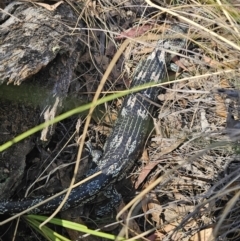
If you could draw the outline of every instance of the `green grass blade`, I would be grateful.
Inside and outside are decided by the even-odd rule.
[[[52,241],[71,241],[71,240],[65,237],[54,231],[46,226],[42,227],[42,229],[39,229],[40,221],[39,223],[36,219],[30,218],[26,218],[26,219],[31,226],[38,232],[44,236],[47,240]]]
[[[50,223],[74,230],[84,233],[90,234],[96,236],[107,239],[112,240],[116,240],[117,237],[118,239],[119,240],[127,240],[122,237],[118,237],[114,235],[106,233],[99,231],[88,229],[87,226],[73,222],[56,218],[54,218],[49,221],[49,223]],[[48,218],[46,216],[34,215],[27,215],[27,219],[42,221],[44,221]]]
[[[49,126],[65,119],[71,116],[82,112],[88,110],[92,106],[96,106],[104,103],[109,101],[126,95],[130,93],[136,92],[150,87],[154,85],[156,83],[149,83],[146,85],[144,85],[133,88],[132,89],[120,92],[110,95],[104,97],[98,100],[94,103],[94,102],[76,108],[62,114],[58,116],[52,120],[45,122],[19,135],[13,139],[7,142],[0,146],[0,152],[4,151],[5,150],[14,144],[41,130]]]

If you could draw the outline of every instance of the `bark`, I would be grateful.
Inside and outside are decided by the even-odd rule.
[[[74,71],[76,67],[80,53],[83,51],[83,46],[80,41],[81,34],[70,34],[77,21],[77,16],[72,8],[66,3],[61,4],[54,11],[50,11],[38,5],[28,2],[13,2],[0,12],[0,120],[1,124],[0,133],[0,145],[32,127],[38,124],[40,113],[44,110],[44,119],[47,120],[54,118],[61,110],[63,101],[67,94],[70,83],[74,77]],[[0,155],[0,194],[1,198],[7,198],[12,195],[19,181],[23,174],[25,167],[26,155],[33,149],[32,136],[15,145],[4,152],[4,155]],[[54,131],[54,127],[46,129],[43,133],[41,137],[43,141],[49,141],[50,137]]]

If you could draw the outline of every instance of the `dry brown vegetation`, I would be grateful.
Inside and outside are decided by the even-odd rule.
[[[82,0],[75,3],[66,1],[77,13],[80,21],[85,22],[82,30],[86,35],[81,39],[87,46],[85,54],[80,57],[76,73],[79,80],[85,85],[89,98],[96,90],[96,85],[106,70],[112,70],[104,88],[105,93],[123,89],[129,86],[136,65],[146,55],[150,53],[169,22],[184,23],[189,25],[188,40],[188,49],[182,51],[180,58],[173,61],[172,67],[180,69],[177,74],[170,70],[159,96],[159,103],[156,103],[157,114],[154,118],[154,129],[147,142],[141,164],[134,168],[131,175],[130,191],[121,189],[127,206],[123,204],[119,211],[117,218],[122,217],[125,221],[119,235],[146,240],[202,240],[240,240],[239,180],[240,176],[239,141],[240,125],[238,121],[240,110],[239,74],[240,38],[240,1],[210,0],[157,1],[153,3],[142,0],[116,1],[104,0],[100,1]],[[90,138],[91,134],[98,145],[102,145],[100,136],[109,133],[109,126],[114,120],[122,100],[120,99],[105,105],[104,114],[94,116],[95,124],[90,125],[91,130],[87,133]],[[79,86],[73,81],[70,87],[73,94],[79,93]],[[120,54],[116,64],[110,64],[111,60],[118,49]],[[68,186],[69,180],[62,180],[62,185]],[[78,33],[79,29],[72,28],[72,33]],[[76,133],[75,140],[81,134]],[[60,173],[61,178],[67,174]]]
[[[154,234],[145,236],[149,240],[239,240],[239,213],[238,209],[239,197],[239,176],[238,137],[237,123],[239,108],[239,93],[235,99],[226,92],[219,92],[219,89],[239,89],[239,76],[238,69],[240,48],[238,44],[239,34],[239,4],[235,2],[217,1],[169,1],[156,10],[152,16],[132,20],[133,27],[120,34],[134,39],[123,54],[125,58],[124,71],[131,76],[134,65],[143,56],[151,51],[160,33],[164,28],[164,23],[174,16],[181,22],[189,24],[189,32],[187,36],[189,43],[189,48],[186,52],[175,64],[181,67],[182,71],[177,76],[169,75],[169,79],[178,79],[178,81],[166,84],[162,87],[166,91],[158,96],[161,102],[158,117],[154,119],[156,134],[149,138],[147,149],[149,153],[144,156],[145,163],[139,169],[134,171],[134,185],[141,193],[126,207],[139,206],[143,208],[146,225],[146,233],[155,228]],[[114,10],[117,14],[125,3],[119,4],[116,8],[109,3],[103,6],[98,6],[104,13],[105,7]],[[126,227],[132,235],[140,230],[134,225]],[[132,208],[128,215],[134,218],[136,212]],[[139,30],[141,37],[133,41]],[[121,46],[117,41],[116,45]]]

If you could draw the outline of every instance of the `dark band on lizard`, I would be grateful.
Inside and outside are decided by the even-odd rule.
[[[133,166],[135,161],[140,157],[147,137],[149,121],[150,121],[152,108],[151,101],[156,101],[158,93],[158,87],[151,87],[136,93],[130,94],[125,98],[117,120],[113,129],[104,146],[104,153],[96,169],[90,170],[89,175],[102,170],[102,173],[96,177],[80,186],[72,190],[69,197],[62,210],[88,203],[93,199],[101,192],[109,189],[107,188],[125,177],[125,175]],[[185,47],[186,43],[184,36],[187,30],[186,26],[182,26],[178,23],[173,25],[166,33],[168,39],[164,40],[159,40],[156,47],[146,60],[140,62],[135,72],[131,87],[139,86],[150,82],[161,83],[166,76],[166,67],[170,62],[175,53],[180,51]],[[0,202],[0,214],[15,214],[25,210],[30,207],[48,198],[50,196],[40,196],[33,198],[26,198],[15,201],[9,200]],[[61,202],[64,196],[64,194],[32,210],[31,213],[49,213],[55,210]],[[171,38],[171,35],[178,36],[175,38]]]

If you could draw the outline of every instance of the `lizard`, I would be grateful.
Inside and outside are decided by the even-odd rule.
[[[107,139],[103,149],[103,155],[99,161],[97,167],[89,171],[88,176],[94,173],[101,171],[99,175],[72,190],[67,201],[63,206],[62,211],[79,205],[83,205],[92,201],[100,192],[104,192],[107,197],[111,197],[112,193],[111,189],[114,184],[124,178],[126,174],[134,165],[135,161],[139,159],[142,153],[143,148],[148,135],[148,127],[151,119],[151,115],[153,107],[152,102],[156,101],[159,87],[150,87],[136,93],[132,93],[126,96],[124,100],[116,121],[111,133]],[[150,55],[144,60],[139,63],[134,73],[131,87],[141,86],[149,82],[157,84],[161,83],[165,79],[167,72],[167,66],[175,55],[187,45],[184,36],[189,28],[179,23],[173,23],[166,33],[167,38],[158,40],[156,46]],[[48,198],[50,196],[39,196],[31,198],[25,198],[18,200],[8,200],[0,201],[0,214],[15,214],[25,210],[30,207]],[[52,213],[62,201],[64,194],[63,194],[40,206],[30,211],[30,213],[41,214]],[[117,203],[120,196],[113,202]],[[175,38],[170,36],[176,34]],[[102,209],[98,211],[102,214]],[[109,204],[107,208],[111,208]]]

